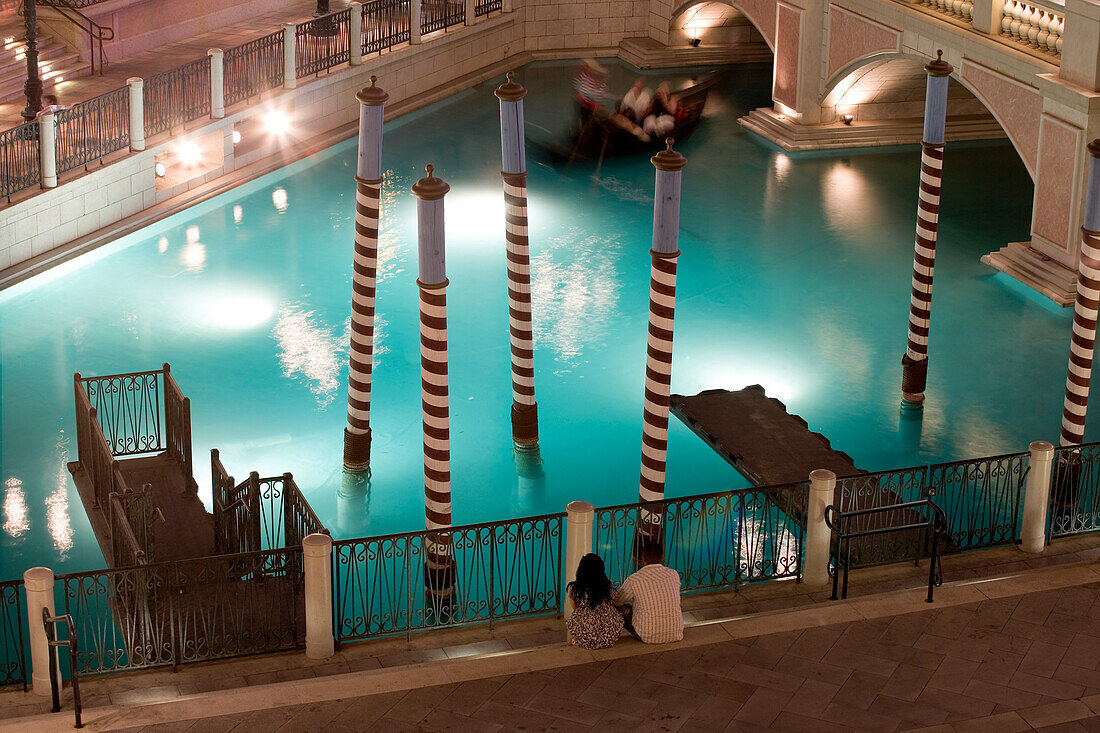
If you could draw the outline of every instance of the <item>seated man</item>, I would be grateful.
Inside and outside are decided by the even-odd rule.
[[[683,640],[683,624],[680,594],[681,583],[679,573],[673,569],[663,566],[663,547],[659,544],[642,544],[639,554],[643,567],[625,579],[620,587],[613,595],[613,602],[618,606],[632,604],[630,609],[623,609],[625,628],[644,643],[661,644]]]

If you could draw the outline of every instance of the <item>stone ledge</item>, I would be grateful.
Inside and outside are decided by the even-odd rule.
[[[765,42],[736,44],[704,44],[697,47],[685,46],[667,46],[649,38],[626,38],[620,43],[616,56],[640,69],[692,66],[707,66],[737,63],[770,63],[774,57]]]
[[[1026,242],[1011,243],[997,251],[982,256],[982,262],[1002,272],[1045,296],[1057,304],[1064,307],[1072,306],[1075,300],[1077,273],[1051,258],[1035,250]]]

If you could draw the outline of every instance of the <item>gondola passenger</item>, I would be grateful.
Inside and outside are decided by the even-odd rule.
[[[659,138],[671,132],[675,127],[678,117],[679,107],[676,97],[671,94],[667,83],[662,83],[658,87],[653,99],[652,108],[649,115],[645,119],[642,126],[645,132],[652,137]]]

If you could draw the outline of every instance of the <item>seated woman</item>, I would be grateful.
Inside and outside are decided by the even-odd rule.
[[[598,649],[607,648],[614,645],[622,632],[624,624],[622,615],[612,602],[612,585],[605,572],[603,560],[597,555],[590,553],[582,556],[577,569],[576,580],[567,585],[567,595],[574,610],[567,622],[567,640],[573,645],[587,649]]]
[[[643,130],[652,137],[659,138],[669,133],[675,126],[679,109],[679,105],[675,96],[671,95],[668,83],[662,83],[658,87],[654,96],[650,113],[643,122]]]

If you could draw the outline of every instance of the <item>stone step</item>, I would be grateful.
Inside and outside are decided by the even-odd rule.
[[[983,262],[1028,286],[1064,307],[1073,305],[1076,292],[1076,273],[1055,260],[1034,250],[1028,243],[1017,242],[1009,244],[997,251],[985,255],[981,258]]]
[[[58,82],[86,75],[90,70],[90,64],[80,60],[78,55],[46,36],[38,49],[38,63],[44,91],[51,90]],[[16,49],[23,47],[21,40],[5,44],[0,51],[0,103],[7,102],[20,97],[24,94],[23,88],[26,77],[26,60],[18,56]]]
[[[893,120],[858,121],[849,126],[839,122],[816,125],[799,125],[778,114],[771,108],[760,108],[739,119],[742,126],[790,152],[824,149],[909,144],[920,144],[923,132],[923,122],[920,118]],[[1004,138],[1005,132],[991,115],[951,116],[947,121],[946,136],[948,141]]]
[[[685,46],[670,47],[648,38],[627,38],[620,43],[617,56],[640,69],[688,66],[706,66],[739,63],[772,62],[772,52],[763,41],[752,43],[730,44],[705,44],[697,47]]]

